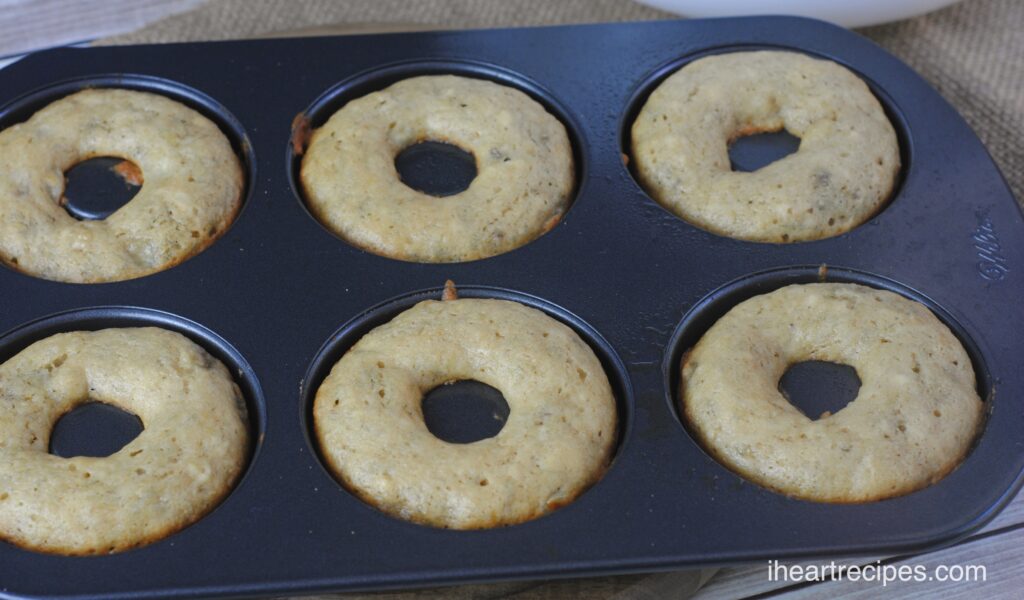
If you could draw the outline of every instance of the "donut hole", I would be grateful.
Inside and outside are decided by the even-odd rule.
[[[776,131],[759,131],[749,134],[741,134],[730,140],[728,148],[731,170],[735,172],[754,172],[798,151],[801,139],[785,129],[780,129]]]
[[[458,380],[437,386],[424,394],[421,404],[424,421],[428,430],[437,438],[450,443],[467,444],[496,436],[503,428],[510,414],[510,409],[501,391],[484,383],[474,380]]]
[[[60,203],[71,216],[78,220],[103,220],[131,201],[141,188],[143,182],[142,171],[134,162],[119,157],[103,156],[80,161],[69,168],[65,173],[65,187]]]
[[[58,419],[54,425],[50,436],[49,453],[53,455],[68,458],[79,456],[94,457],[105,457],[116,453],[138,436],[144,429],[143,423],[136,415],[109,404],[96,401],[89,401],[67,412]]]
[[[402,182],[412,189],[431,196],[440,197],[455,195],[467,190],[477,175],[476,158],[472,153],[454,144],[430,140],[424,140],[406,147],[397,154],[394,160],[395,168]]]
[[[861,381],[855,368],[845,364],[818,360],[809,360],[791,364],[779,380],[778,389],[788,401],[810,419],[816,420],[836,414],[857,397],[861,385]]]

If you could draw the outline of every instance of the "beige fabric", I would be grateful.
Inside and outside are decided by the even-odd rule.
[[[904,22],[870,28],[860,31],[909,63],[957,107],[993,154],[1019,199],[1024,196],[1024,151],[1019,140],[1024,125],[1024,2],[1018,0],[968,0],[944,10]],[[357,32],[439,28],[496,27],[672,18],[668,14],[624,0],[226,0],[215,0],[195,11],[172,17],[139,31],[101,41],[106,44],[174,42],[255,37],[285,30],[307,30],[321,34],[337,30]],[[689,597],[716,571],[712,569],[656,575],[608,577],[564,581],[462,586],[430,591],[391,594],[345,595],[345,599],[404,600],[515,598],[519,600],[546,600],[560,598],[639,600]],[[327,28],[330,23],[346,25]]]
[[[304,0],[213,0],[208,4],[195,11],[166,19],[142,30],[108,39],[103,43],[150,43],[233,39],[258,36],[272,32],[339,23],[400,23],[427,24],[449,29],[499,27],[655,19],[673,16],[626,0]]]
[[[959,110],[984,143],[999,165],[1019,201],[1024,201],[1024,145],[1020,142],[1024,128],[1024,2],[1017,0],[969,0],[953,7],[911,20],[865,29],[861,32],[904,60],[928,81]]]

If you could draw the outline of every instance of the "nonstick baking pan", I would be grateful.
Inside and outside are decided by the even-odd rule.
[[[113,86],[156,91],[193,106],[219,123],[246,164],[245,205],[233,226],[207,250],[174,268],[133,281],[91,285],[57,284],[0,267],[0,360],[55,331],[155,324],[183,332],[221,358],[235,374],[249,402],[255,441],[248,470],[233,492],[204,519],[158,542],[118,554],[76,558],[36,553],[0,542],[0,592],[10,596],[81,597],[264,595],[333,590],[380,590],[482,581],[595,575],[863,553],[917,552],[949,543],[979,528],[1015,495],[1024,465],[1024,378],[1021,373],[1024,237],[1021,211],[989,155],[956,111],[905,64],[854,33],[812,19],[755,18],[54,50],[37,53],[0,71],[0,128],[21,121],[49,102],[81,88]],[[534,521],[491,530],[455,531],[421,526],[387,516],[348,493],[323,467],[310,432],[310,401],[330,366],[359,336],[421,299],[438,297],[445,279],[455,280],[463,296],[510,298],[541,309],[574,328],[602,360],[619,402],[622,429],[616,454],[605,478],[564,508]],[[862,504],[826,504],[792,499],[744,480],[711,458],[687,431],[676,410],[679,358],[719,316],[743,299],[793,282],[850,281],[888,289],[925,303],[959,336],[972,358],[988,416],[976,444],[959,468],[931,487],[892,499]],[[309,214],[302,201],[290,138],[297,114],[317,126],[346,101],[408,76],[451,72],[513,85],[536,98],[566,125],[578,165],[575,200],[562,222],[534,242],[500,256],[461,264],[413,264],[365,253],[332,235]],[[871,220],[838,238],[784,245],[744,242],[711,234],[674,217],[643,192],[628,168],[630,124],[647,95],[666,75],[700,55],[755,48],[782,48],[831,59],[858,73],[880,99],[899,136],[903,167],[890,203]],[[752,168],[788,141],[777,137],[733,154],[738,168]]]

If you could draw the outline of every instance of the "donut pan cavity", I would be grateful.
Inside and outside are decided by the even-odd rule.
[[[301,119],[308,130],[320,127],[338,110],[350,101],[383,89],[406,78],[435,75],[455,75],[486,80],[514,88],[530,96],[564,124],[574,153],[575,177],[575,190],[579,190],[579,183],[585,173],[587,162],[581,154],[587,145],[580,137],[580,128],[564,107],[543,87],[521,75],[495,65],[472,60],[456,59],[437,60],[405,60],[371,68],[345,79],[324,92],[300,113],[293,122],[293,139],[302,132],[297,128]],[[317,219],[307,208],[300,179],[301,155],[296,153],[296,143],[287,145],[287,165],[295,196],[312,219]],[[458,173],[447,176],[443,173],[435,173],[433,184],[439,190],[425,189],[421,191],[446,195],[440,189],[465,189],[459,183],[465,179]]]
[[[755,296],[769,293],[789,285],[823,282],[834,283],[852,283],[892,292],[925,305],[950,329],[962,344],[970,359],[976,376],[977,394],[987,405],[986,416],[991,407],[994,385],[988,368],[977,345],[960,324],[939,305],[921,293],[891,280],[860,271],[823,265],[776,268],[751,274],[730,282],[711,292],[692,307],[683,317],[669,341],[662,366],[667,401],[682,425],[693,436],[688,424],[682,414],[680,394],[681,364],[687,350],[694,347],[706,331],[735,306]],[[808,386],[810,382],[793,381],[797,389],[788,391],[800,392],[799,385]],[[984,422],[976,439],[980,440],[984,432]],[[694,435],[694,443],[700,443]]]
[[[90,88],[113,88],[128,89],[162,95],[190,107],[217,124],[228,139],[244,170],[246,187],[240,212],[244,211],[247,199],[254,188],[256,166],[253,151],[245,132],[245,127],[222,105],[205,93],[176,81],[156,76],[135,73],[117,74],[100,70],[92,73],[74,74],[67,77],[55,76],[51,82],[14,97],[5,96],[0,102],[0,130],[28,120],[31,116],[51,103],[76,92]],[[86,204],[81,208],[72,203],[79,198],[72,198],[67,211],[78,219],[101,218],[119,208],[118,204],[127,202],[134,194],[125,190],[115,194],[120,202],[105,201],[82,197]],[[126,157],[95,157],[103,163],[91,166],[88,160],[77,166],[87,166],[92,182],[96,183],[103,169],[115,158],[131,159]],[[82,186],[81,190],[83,197],[89,188]],[[66,173],[68,179],[74,175]]]
[[[889,199],[877,212],[883,212],[890,202],[898,196],[905,175],[912,162],[912,147],[906,119],[886,90],[852,64],[833,54],[825,54],[813,49],[786,44],[742,43],[710,47],[671,60],[653,69],[636,87],[628,102],[620,123],[620,137],[622,152],[626,157],[632,155],[631,129],[633,124],[652,92],[671,75],[688,64],[705,57],[734,52],[775,51],[795,51],[804,53],[814,58],[831,60],[840,64],[860,77],[878,100],[895,131],[899,145],[900,165]],[[797,150],[793,145],[799,143],[799,139],[791,136],[787,140],[778,135],[768,134],[764,136],[752,136],[763,138],[757,146],[746,146],[743,164],[749,161],[761,166]],[[736,147],[743,143],[742,138],[730,147],[730,158],[736,158]],[[629,170],[637,184],[642,187],[634,169],[634,163],[628,162]],[[751,138],[746,138],[748,145]]]
[[[302,405],[302,417],[308,436],[308,441],[311,451],[320,453],[312,425],[312,409],[317,390],[338,360],[363,336],[376,327],[384,324],[421,301],[439,299],[441,291],[437,287],[405,294],[370,308],[346,323],[327,340],[316,355],[302,381],[301,397]],[[626,368],[608,342],[595,330],[577,316],[560,307],[533,296],[499,288],[483,286],[463,286],[458,288],[459,298],[486,298],[513,301],[539,310],[568,326],[588,344],[600,361],[616,398],[619,417],[616,450],[621,449],[623,442],[629,438],[630,411],[633,401]],[[471,421],[462,425],[457,421],[448,426],[464,435],[476,439],[489,429]],[[441,406],[438,418],[443,418],[446,409]],[[614,453],[610,469],[614,467]]]
[[[266,420],[265,401],[256,375],[242,355],[225,340],[212,331],[195,322],[163,311],[135,307],[115,306],[101,306],[79,309],[71,309],[29,322],[0,336],[0,365],[32,344],[55,334],[72,331],[93,331],[110,328],[158,327],[180,333],[201,347],[224,364],[233,376],[246,401],[249,429],[252,442],[249,455],[250,463],[259,447]],[[105,455],[100,450],[105,445],[102,439],[82,439],[78,451],[98,451],[96,455]],[[106,424],[102,421],[98,421],[99,427]]]
[[[88,86],[141,87],[178,98],[208,114],[226,131],[246,163],[249,185],[244,209],[229,230],[204,252],[169,270],[131,281],[93,285],[57,284],[0,267],[0,354],[5,358],[42,336],[58,331],[148,323],[178,329],[223,359],[235,374],[253,410],[255,445],[247,474],[220,506],[193,525],[149,546],[113,555],[79,558],[34,553],[0,542],[0,595],[63,597],[279,595],[298,592],[404,588],[474,581],[576,576],[835,555],[920,551],[953,541],[979,528],[1014,496],[1024,469],[1024,382],[1018,364],[1024,341],[1017,331],[1024,288],[1016,267],[1024,262],[1024,219],[1000,174],[970,128],[936,92],[900,61],[853,33],[810,19],[767,17],[586,26],[56,50],[41,52],[0,71],[0,128],[25,119],[47,101]],[[616,393],[623,424],[617,453],[605,477],[574,502],[544,517],[510,528],[451,532],[388,518],[346,491],[321,467],[306,416],[317,382],[358,334],[420,298],[437,295],[448,278],[470,295],[510,297],[542,309],[576,329],[603,361]],[[826,280],[857,281],[924,300],[966,344],[989,412],[984,430],[961,466],[935,485],[898,498],[867,504],[822,504],[791,499],[745,481],[709,457],[680,424],[675,405],[678,358],[715,316],[750,294],[817,278],[819,265],[827,264]],[[904,166],[895,197],[874,218],[843,236],[781,246],[733,240],[703,231],[671,215],[646,195],[623,162],[630,119],[647,93],[671,68],[704,53],[756,47],[787,48],[839,61],[864,77],[888,111],[900,137]],[[513,252],[469,263],[426,265],[375,257],[337,239],[308,214],[295,183],[297,161],[290,147],[293,120],[300,112],[316,124],[347,99],[416,73],[469,74],[511,84],[538,99],[566,124],[576,152],[577,188],[572,208],[552,231]]]

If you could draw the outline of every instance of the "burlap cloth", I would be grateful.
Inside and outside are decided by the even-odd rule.
[[[306,33],[371,32],[437,28],[475,28],[658,19],[674,16],[624,0],[233,0],[214,0],[194,11],[171,17],[135,32],[103,40],[101,44],[149,43],[233,39],[264,36],[285,31]],[[1018,199],[1024,199],[1024,154],[1021,139],[1024,134],[1024,0],[968,0],[944,10],[907,21],[860,30],[912,66],[960,111],[994,156]],[[643,600],[690,597],[715,571],[707,569],[666,574],[607,577],[563,581],[462,586],[454,588],[393,594],[344,595],[346,599],[367,598],[394,600],[513,598],[521,600],[568,598]]]

